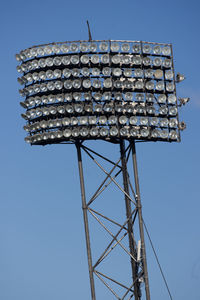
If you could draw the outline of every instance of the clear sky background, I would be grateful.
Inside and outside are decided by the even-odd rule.
[[[56,41],[88,39],[86,20],[90,21],[93,39],[120,39],[162,42],[171,42],[173,46],[176,71],[185,74],[187,79],[178,86],[178,96],[191,97],[191,102],[181,109],[180,118],[186,122],[187,128],[182,134],[182,142],[169,144],[165,143],[142,143],[137,145],[138,160],[144,218],[149,230],[166,276],[174,300],[200,300],[200,294],[200,199],[199,195],[200,143],[199,115],[200,111],[199,58],[200,40],[199,36],[200,18],[200,0],[139,1],[131,0],[100,0],[70,1],[66,0],[16,1],[7,0],[1,3],[0,16],[1,44],[1,97],[0,196],[0,300],[47,300],[90,299],[89,283],[78,174],[75,146],[60,145],[41,147],[27,145],[24,141],[25,133],[22,128],[24,123],[20,116],[23,110],[19,104],[19,99],[15,55],[20,50],[34,45]],[[162,281],[154,258],[147,241],[147,251],[152,299],[169,300],[168,295]],[[98,291],[97,300],[115,299],[105,289],[103,285],[97,283]],[[99,150],[107,149],[108,153],[117,157],[119,153],[118,149],[99,143]],[[87,172],[91,187],[95,182],[97,174],[89,166]],[[119,265],[119,271],[124,266]]]

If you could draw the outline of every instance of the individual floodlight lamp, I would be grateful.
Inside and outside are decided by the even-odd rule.
[[[68,143],[75,144],[77,149],[86,240],[92,300],[96,299],[94,279],[95,275],[99,278],[117,299],[141,299],[141,283],[144,282],[146,299],[150,300],[150,296],[147,267],[143,224],[136,157],[135,142],[148,142],[153,141],[180,142],[180,131],[186,128],[185,122],[179,122],[179,107],[187,103],[190,98],[180,98],[177,102],[176,83],[181,82],[185,77],[178,73],[175,77],[172,48],[171,44],[116,40],[92,40],[89,29],[89,41],[78,41],[46,44],[32,47],[22,51],[15,56],[18,62],[17,70],[20,74],[18,81],[23,87],[18,91],[24,99],[19,104],[26,110],[21,115],[26,122],[24,129],[28,135],[24,138],[26,142],[33,145],[64,144]],[[126,210],[126,221],[122,224],[89,207],[111,182],[115,184],[124,195]],[[113,240],[106,248],[95,264],[92,263],[88,218],[88,214],[92,214],[108,233],[112,232],[98,218],[99,216],[120,227],[119,232],[125,232],[119,240],[117,235],[112,235]],[[131,285],[119,281],[97,270],[98,266],[119,244],[129,257],[131,262]],[[87,203],[84,182],[81,151],[82,149],[98,166],[106,174],[106,178],[100,185],[92,198]],[[84,146],[84,142],[89,140],[101,140],[120,145],[120,160],[115,163],[94,151]],[[133,188],[128,171],[128,158],[132,156],[134,175],[135,189]],[[112,169],[108,173],[92,155],[96,155],[107,162],[112,163]],[[125,290],[121,296],[109,284],[106,279],[116,284]],[[123,189],[117,182],[116,178],[122,172]],[[124,237],[128,238],[128,250],[120,243]],[[138,223],[138,247],[135,237],[136,219]],[[119,168],[119,172],[113,177],[112,173],[115,168]],[[125,147],[126,143],[130,145]]]
[[[183,74],[177,73],[176,78],[176,82],[178,83],[183,81],[184,79],[185,81],[185,76]]]
[[[180,105],[184,105],[190,101],[190,98],[188,97],[182,97],[184,98],[179,98]]]

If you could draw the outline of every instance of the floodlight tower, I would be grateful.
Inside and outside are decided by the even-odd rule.
[[[178,107],[187,102],[184,97],[178,102],[176,92],[176,82],[180,82],[185,77],[180,74],[176,76],[174,72],[172,48],[171,44],[154,43],[139,41],[93,40],[80,41],[53,43],[31,47],[17,54],[16,58],[19,62],[17,69],[23,75],[17,79],[24,86],[20,91],[21,96],[25,97],[24,101],[19,103],[27,110],[21,115],[28,123],[23,127],[29,134],[24,140],[32,145],[75,144],[77,151],[83,213],[92,300],[96,300],[95,279],[99,278],[116,299],[131,299],[140,300],[144,297],[150,300],[150,296],[143,223],[137,164],[135,143],[139,141],[147,142],[151,141],[180,142],[180,129],[184,129],[183,122],[179,123],[178,114]],[[118,212],[119,219],[106,213],[106,207],[102,205],[101,210],[95,208],[95,204],[98,199],[111,183],[113,184],[125,200],[125,213]],[[90,198],[86,195],[82,157],[83,151],[105,175],[104,179]],[[103,269],[107,263],[107,259],[119,247],[128,259],[130,268],[127,272],[128,276],[118,279],[119,272],[114,275],[108,275]],[[91,242],[89,216],[93,216],[111,238],[95,261],[93,255],[95,241]],[[85,145],[88,140],[102,140],[108,143],[112,143],[121,150],[119,159],[115,162],[110,158]],[[111,169],[107,171],[100,160],[111,164]],[[131,180],[130,171],[130,161],[133,168],[133,175]],[[122,175],[122,185],[118,180],[118,175]],[[141,283],[144,283],[145,293],[142,293]],[[118,208],[116,202],[114,202],[115,212]],[[113,225],[118,229],[113,234]],[[109,201],[115,200],[111,196]]]

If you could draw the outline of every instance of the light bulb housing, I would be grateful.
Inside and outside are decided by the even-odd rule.
[[[179,83],[183,81],[184,79],[185,81],[185,76],[183,74],[177,73],[176,78],[176,82]]]

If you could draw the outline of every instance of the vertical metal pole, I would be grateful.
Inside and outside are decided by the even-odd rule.
[[[90,29],[89,21],[87,19],[88,32],[89,37],[89,41],[92,41],[92,37]]]
[[[94,279],[93,274],[92,259],[90,241],[89,230],[88,217],[87,212],[87,208],[85,192],[84,177],[83,172],[82,159],[81,152],[81,148],[79,143],[76,144],[77,149],[78,163],[79,171],[80,183],[81,191],[82,205],[84,221],[85,232],[86,240],[87,253],[88,261],[89,273],[91,290],[91,294],[92,300],[96,300],[95,291]]]
[[[125,194],[126,214],[127,218],[129,218],[129,220],[127,224],[128,226],[128,232],[129,244],[130,252],[136,259],[136,254],[134,242],[133,227],[131,216],[131,205],[130,200]],[[121,158],[122,168],[123,180],[124,190],[126,194],[130,195],[129,191],[128,176],[127,169],[127,165],[125,149],[125,143],[124,141],[120,141],[120,146]],[[132,276],[134,284],[134,292],[135,300],[139,300],[141,298],[140,285],[140,284],[137,278],[138,276],[138,266],[136,261],[131,258]]]
[[[146,296],[146,300],[150,300],[150,296],[149,283],[147,266],[146,253],[144,237],[143,221],[142,214],[141,200],[140,193],[139,183],[138,172],[136,154],[135,141],[131,143],[132,153],[133,165],[135,182],[136,196],[136,200],[138,212],[139,226],[141,242],[142,260],[144,276],[145,288]]]

